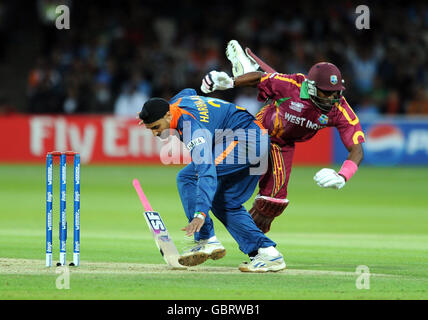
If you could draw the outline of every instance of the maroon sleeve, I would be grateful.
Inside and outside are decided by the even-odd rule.
[[[355,113],[349,105],[344,97],[342,97],[340,103],[336,106],[338,110],[335,119],[334,125],[338,130],[342,141],[344,145],[348,148],[355,144],[360,144],[365,142],[365,137],[358,118]]]
[[[265,101],[268,99],[272,99],[276,100],[282,98],[291,96],[293,90],[300,90],[301,84],[305,78],[303,74],[293,74],[269,73],[265,73],[262,77],[257,87],[259,92],[258,93],[258,101]]]

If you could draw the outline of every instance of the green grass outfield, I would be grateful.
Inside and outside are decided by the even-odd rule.
[[[185,244],[184,233],[180,230],[186,223],[174,180],[180,167],[140,166],[81,166],[81,267],[71,269],[69,290],[56,289],[57,269],[44,267],[45,247],[45,165],[0,165],[0,299],[275,299],[428,299],[428,168],[380,168],[362,167],[345,188],[339,191],[319,188],[311,178],[320,167],[297,167],[293,169],[289,190],[290,205],[284,214],[276,219],[268,236],[277,242],[279,250],[285,254],[288,270],[266,274],[246,274],[238,272],[237,265],[246,259],[224,227],[215,219],[217,235],[227,249],[226,257],[217,261],[210,260],[204,264],[185,271],[168,269],[158,251],[142,216],[142,207],[132,185],[133,177],[139,179],[153,207],[160,212],[178,248]],[[72,165],[68,165],[68,260],[72,259]],[[58,168],[56,165],[54,191],[54,262],[58,261]],[[370,271],[370,289],[356,289],[356,267],[366,265]],[[252,200],[245,205],[250,207]]]

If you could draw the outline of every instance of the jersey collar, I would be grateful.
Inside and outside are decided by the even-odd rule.
[[[171,129],[175,129],[177,128],[178,120],[181,117],[182,113],[180,112],[179,103],[181,102],[182,98],[179,98],[174,104],[170,104],[169,110],[172,116],[171,122],[170,123],[170,127]]]
[[[179,118],[184,114],[186,114],[190,116],[195,119],[196,119],[194,115],[193,115],[189,112],[179,107],[180,101],[181,103],[182,98],[180,98],[175,102],[176,103],[170,104],[169,108],[170,114],[171,112],[172,118],[170,124],[170,129],[176,129],[177,127]]]
[[[306,80],[302,82],[300,90],[300,98],[303,99],[309,99],[310,97],[309,98],[308,88],[308,84]]]

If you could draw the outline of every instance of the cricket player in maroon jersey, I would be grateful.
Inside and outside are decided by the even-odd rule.
[[[247,47],[245,52],[236,40],[231,40],[228,45],[226,54],[232,65],[233,78],[224,72],[212,71],[207,74],[202,81],[201,90],[205,93],[237,87],[256,86],[258,90],[258,100],[265,102],[265,106],[260,110],[256,117],[268,131],[271,138],[271,147],[268,170],[259,180],[259,192],[250,211],[253,218],[259,228],[265,233],[269,231],[272,221],[284,211],[289,202],[287,198],[287,187],[290,176],[294,151],[296,142],[303,142],[309,140],[320,130],[326,127],[336,127],[340,135],[342,142],[350,153],[338,172],[329,168],[325,168],[317,172],[313,178],[320,187],[337,189],[341,189],[345,184],[355,173],[363,158],[363,150],[361,144],[366,140],[358,118],[347,102],[342,93],[345,89],[340,71],[334,64],[326,62],[320,62],[311,67],[307,75],[299,73],[295,74],[284,74],[278,73],[256,56]],[[264,72],[257,71],[260,67]]]

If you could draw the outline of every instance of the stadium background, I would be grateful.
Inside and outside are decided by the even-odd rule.
[[[185,86],[199,89],[203,75],[214,68],[232,73],[224,52],[228,40],[234,39],[251,48],[279,71],[286,73],[305,72],[318,61],[331,61],[339,66],[346,82],[346,97],[361,121],[367,137],[365,165],[428,164],[428,125],[421,117],[428,114],[428,14],[428,5],[423,2],[385,2],[367,3],[370,10],[370,29],[357,30],[355,8],[361,3],[353,1],[332,2],[328,1],[284,3],[271,0],[267,6],[261,1],[217,1],[210,3],[183,1],[161,5],[155,1],[73,1],[37,0],[22,6],[13,0],[0,3],[0,134],[3,138],[13,131],[16,139],[1,139],[1,161],[42,161],[46,152],[52,149],[73,149],[83,152],[83,162],[156,162],[159,146],[144,130],[135,128],[132,119],[145,100],[152,96],[171,97]],[[341,163],[346,152],[334,130],[325,130],[312,141],[298,146],[295,164],[318,164]],[[256,99],[256,90],[250,88],[216,93],[212,95],[238,103],[254,113],[262,106]],[[69,30],[55,29],[55,7],[60,4],[68,5],[71,13]],[[107,138],[106,131],[112,132]]]

